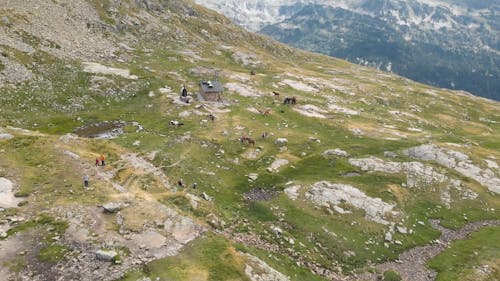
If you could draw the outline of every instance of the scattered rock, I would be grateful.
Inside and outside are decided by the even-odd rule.
[[[397,226],[396,228],[399,233],[404,234],[408,234],[408,231],[406,227],[401,226]]]
[[[301,187],[300,185],[295,185],[293,186],[292,186],[285,188],[284,192],[290,199],[295,200],[298,198]]]
[[[278,138],[275,140],[275,144],[279,146],[286,146],[288,142],[288,139],[284,138]]]
[[[97,260],[98,259],[104,261],[113,261],[118,255],[118,253],[114,251],[110,250],[98,250],[96,253]]]
[[[276,172],[283,166],[288,164],[290,162],[286,159],[276,159],[266,170],[269,172]]]
[[[322,119],[326,119],[328,117],[324,114],[326,114],[329,112],[314,105],[307,104],[305,105],[301,105],[297,107],[294,107],[293,110],[299,113],[308,117],[313,117]]]
[[[249,173],[251,174],[247,174],[249,175],[247,176],[250,181],[254,181],[258,178],[258,174],[256,173]]]
[[[13,191],[14,186],[13,182],[5,178],[1,177],[0,178],[0,207],[5,208],[10,208],[17,207],[21,200],[14,195],[14,189]]]
[[[96,74],[111,75],[115,75],[123,77],[127,79],[136,80],[139,78],[135,75],[130,75],[130,71],[126,69],[121,69],[112,67],[108,67],[94,62],[83,62],[83,71],[89,73]]]
[[[261,149],[257,148],[255,149],[248,149],[248,150],[243,156],[248,159],[253,160],[257,159],[260,155],[261,153]]]
[[[274,198],[279,194],[276,190],[272,190],[261,188],[255,188],[245,193],[244,196],[247,200],[252,201],[268,201]]]
[[[212,201],[213,199],[214,198],[210,196],[204,192],[202,194],[202,198],[207,201]]]
[[[226,224],[226,223],[215,215],[216,214],[211,213],[206,216],[209,224],[213,227],[219,229],[223,228]]]
[[[397,158],[398,156],[399,155],[394,152],[390,151],[385,151],[384,154],[385,157],[390,158]]]
[[[126,205],[122,203],[110,202],[108,203],[107,203],[102,206],[105,212],[111,213],[115,213],[125,207]]]
[[[348,157],[349,155],[348,153],[338,148],[334,149],[329,149],[323,152],[323,156],[328,156],[332,155],[344,157]]]
[[[6,140],[14,138],[14,136],[8,133],[0,133],[0,140]]]
[[[275,235],[279,237],[283,235],[283,231],[280,227],[276,226],[272,226],[271,229],[275,234]]]
[[[255,257],[248,254],[245,254],[247,258],[247,261],[245,269],[245,273],[251,281],[289,281],[290,278],[277,271],[271,267],[261,260]]]
[[[80,156],[77,154],[70,151],[65,150],[64,153],[65,155],[69,156],[74,159],[80,159]]]
[[[350,172],[346,172],[346,173],[342,175],[345,177],[354,177],[361,176],[361,173],[355,171],[351,171]]]
[[[164,230],[171,234],[175,240],[183,245],[191,241],[200,235],[205,230],[198,225],[191,219],[187,217],[181,216],[175,212],[176,211],[171,210],[171,215],[168,219],[164,221]]]
[[[388,231],[385,235],[384,239],[386,240],[384,241],[391,242],[392,242],[392,234],[389,232]]]

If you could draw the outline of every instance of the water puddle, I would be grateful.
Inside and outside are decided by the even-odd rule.
[[[95,123],[82,126],[75,129],[75,134],[81,137],[93,138],[98,139],[108,139],[115,138],[124,133],[124,128],[128,123],[124,121],[103,121],[101,122]],[[143,128],[134,121],[132,125],[137,125],[138,129]]]

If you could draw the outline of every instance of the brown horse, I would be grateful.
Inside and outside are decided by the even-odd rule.
[[[256,141],[251,138],[244,135],[243,134],[240,138],[240,142],[244,143],[248,143],[246,144],[254,146]]]
[[[280,93],[276,91],[272,91],[273,95],[273,97],[276,98],[274,99],[279,98],[280,94]]]
[[[242,135],[240,138],[240,142],[242,143],[246,142],[251,138],[246,136],[247,135]]]

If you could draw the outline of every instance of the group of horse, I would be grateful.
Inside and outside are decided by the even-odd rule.
[[[295,96],[289,97],[288,96],[283,100],[283,104],[290,104],[295,105],[297,102],[297,100]],[[279,92],[273,91],[272,94],[273,92],[273,96],[276,100],[276,98],[279,98],[280,94]]]

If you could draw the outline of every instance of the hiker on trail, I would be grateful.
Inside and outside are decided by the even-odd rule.
[[[99,158],[96,157],[95,162],[95,166],[99,166],[100,162]]]
[[[84,187],[89,187],[89,177],[88,175],[84,175],[83,179],[84,183]]]
[[[195,189],[197,188],[197,183],[195,183],[197,182],[193,183],[192,188]]]
[[[183,187],[184,185],[182,179],[179,179],[178,182],[179,187]]]
[[[183,85],[181,91],[181,96],[183,97],[187,97],[188,92],[187,94],[187,88],[186,90],[185,85]]]
[[[102,153],[100,157],[101,165],[102,166],[106,165],[105,164],[105,157]]]

